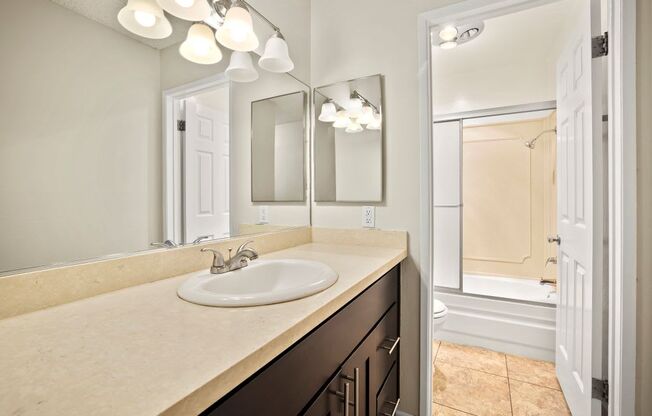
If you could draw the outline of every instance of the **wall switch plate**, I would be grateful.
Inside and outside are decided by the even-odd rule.
[[[267,224],[269,223],[268,206],[259,206],[258,213],[258,224]]]
[[[371,206],[363,206],[362,226],[365,228],[375,228],[375,207]]]

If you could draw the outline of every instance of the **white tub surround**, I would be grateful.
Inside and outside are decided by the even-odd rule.
[[[435,292],[435,298],[443,302],[448,308],[447,321],[441,330],[434,336],[438,339],[462,344],[478,346],[511,354],[525,356],[531,358],[549,361],[554,361],[555,353],[555,340],[556,308],[552,306],[486,298],[465,294]]]
[[[312,241],[261,256],[266,259],[290,258],[321,261],[339,273],[338,281],[323,292],[295,301],[258,307],[236,308],[218,308],[199,306],[177,298],[177,288],[186,279],[205,270],[171,278],[154,281],[22,315],[0,320],[0,397],[0,414],[40,415],[45,414],[92,415],[177,415],[198,414],[253,374],[351,300],[407,256],[407,233],[391,233],[390,240],[401,244],[387,244],[381,231],[352,231],[347,245],[333,242],[323,243],[317,237]],[[169,250],[166,254],[174,256],[176,250]],[[367,244],[350,244],[364,240]]]

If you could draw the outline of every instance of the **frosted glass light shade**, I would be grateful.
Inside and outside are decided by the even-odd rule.
[[[283,73],[291,71],[294,67],[294,64],[289,55],[288,46],[284,38],[279,34],[281,33],[277,32],[267,40],[264,52],[258,62],[260,67],[270,72],[279,73]]]
[[[259,75],[255,68],[254,68],[250,54],[246,52],[237,51],[233,51],[231,55],[230,63],[225,72],[226,76],[231,80],[235,82],[251,82],[258,79]]]
[[[348,127],[351,122],[350,118],[348,116],[346,111],[342,110],[341,110],[336,113],[336,118],[334,124],[333,122],[333,127],[338,128],[344,128]]]
[[[195,22],[202,21],[207,18],[211,12],[211,8],[206,0],[156,0],[160,7],[169,13],[181,19]]]
[[[215,36],[218,41],[226,47],[235,51],[239,51],[246,52],[255,50],[259,45],[258,39],[253,29],[252,19],[251,15],[244,5],[240,3],[235,3],[227,12],[223,24],[217,30]]]
[[[368,105],[364,105],[362,108],[360,117],[358,118],[358,122],[363,125],[366,125],[374,121],[374,111],[372,107]]]
[[[367,124],[366,128],[369,130],[381,130],[382,126],[382,117],[380,114],[376,113],[375,115],[374,113],[374,120],[368,124]]]
[[[332,102],[328,101],[323,103],[321,107],[321,111],[318,119],[323,122],[332,122],[336,121],[336,116],[337,110],[335,104]]]
[[[439,32],[439,36],[441,40],[446,41],[451,41],[456,39],[458,34],[458,31],[456,27],[452,26],[446,26]]]
[[[348,105],[348,109],[347,107],[349,117],[353,118],[357,118],[361,116],[362,112],[362,108],[363,104],[361,99],[355,97],[350,99]]]
[[[192,62],[205,65],[218,63],[222,58],[222,53],[215,40],[213,35],[213,31],[206,25],[202,23],[196,23],[191,26],[189,30],[185,41],[180,45],[179,50],[180,54],[186,59]]]
[[[440,43],[439,46],[441,49],[446,50],[452,49],[458,46],[457,42],[453,40],[454,41],[448,41]]]
[[[345,132],[348,133],[357,133],[363,131],[363,127],[356,121],[351,121],[351,123],[346,127]]]
[[[128,0],[127,5],[120,10],[118,14],[118,21],[125,29],[139,36],[151,39],[162,39],[168,37],[172,32],[172,28],[170,23],[165,16],[162,8],[157,4],[155,0]]]

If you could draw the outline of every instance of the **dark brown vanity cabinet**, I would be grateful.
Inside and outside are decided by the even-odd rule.
[[[394,414],[399,402],[399,352],[400,348],[399,327],[399,270],[397,266],[282,354],[203,413],[210,416],[265,415],[356,416],[378,415],[389,416]]]

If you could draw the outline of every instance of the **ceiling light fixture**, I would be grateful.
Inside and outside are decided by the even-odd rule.
[[[218,28],[215,35],[217,40],[226,47],[235,51],[247,52],[255,50],[259,45],[258,39],[253,29],[252,17],[246,4],[240,0],[236,0],[227,11],[222,26]]]
[[[186,59],[192,62],[205,65],[214,64],[221,61],[222,57],[222,53],[215,40],[213,32],[209,26],[203,23],[195,23],[189,29],[186,40],[180,45],[179,50],[180,54]]]
[[[169,13],[181,19],[197,22],[203,21],[209,17],[211,13],[211,8],[207,1],[203,0],[156,0],[160,7]]]
[[[165,16],[162,8],[157,4],[155,0],[128,0],[127,5],[120,10],[118,14],[118,21],[124,28],[133,33],[140,36],[151,39],[162,39],[168,37],[172,32],[172,28],[170,23]]]
[[[447,41],[439,44],[439,47],[444,50],[449,50],[454,48],[458,45],[456,41]]]
[[[251,82],[258,79],[259,75],[253,65],[251,57],[248,52],[237,51],[233,51],[231,55],[230,63],[225,72],[226,76],[232,81],[237,82]]]
[[[278,29],[277,29],[273,35],[267,40],[263,56],[258,61],[260,67],[270,72],[279,73],[289,72],[294,68],[294,64],[289,55],[288,46],[284,38]]]
[[[458,31],[456,27],[450,25],[445,27],[439,32],[439,36],[441,40],[446,41],[451,41],[456,39],[458,34]]]

